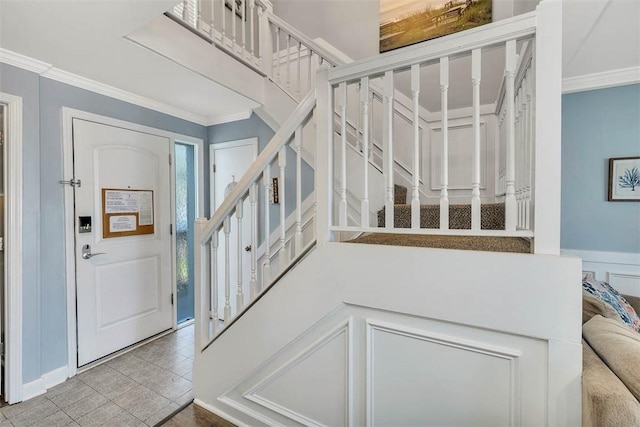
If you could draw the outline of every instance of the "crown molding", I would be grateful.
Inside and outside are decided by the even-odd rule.
[[[71,73],[56,68],[52,68],[41,74],[41,76],[103,95],[162,113],[166,114],[205,126],[207,125],[207,121],[205,117],[150,99],[139,95]]]
[[[563,78],[563,94],[578,92],[626,85],[640,83],[640,66],[632,67],[573,77]]]
[[[250,118],[253,112],[252,110],[242,112],[233,114],[216,116],[210,117],[209,118],[206,125],[210,126],[232,122],[243,120]]]
[[[21,68],[38,74],[43,77],[58,81],[76,87],[126,102],[135,105],[182,119],[204,126],[209,125],[209,121],[206,117],[141,96],[118,88],[83,77],[54,67],[50,64],[1,48],[0,49],[0,62]]]
[[[41,74],[51,68],[52,68],[52,65],[26,56],[15,52],[0,48],[0,62],[33,72],[39,74]]]

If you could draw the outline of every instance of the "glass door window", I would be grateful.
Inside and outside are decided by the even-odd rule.
[[[175,191],[176,207],[176,241],[177,317],[178,324],[194,319],[194,226],[196,215],[195,155],[194,147],[190,145],[175,143],[175,179],[176,187]]]

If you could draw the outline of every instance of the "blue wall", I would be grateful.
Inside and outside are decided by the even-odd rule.
[[[640,84],[563,95],[562,140],[562,202],[561,247],[567,249],[640,253],[640,202],[607,202],[608,170],[608,159],[612,157],[640,156]]]
[[[68,107],[109,117],[199,138],[206,140],[207,129],[203,126],[65,84],[4,64],[0,64],[0,88],[3,92],[23,97],[24,115],[24,224],[23,335],[23,383],[39,379],[42,374],[67,364],[66,335],[66,292],[63,188],[58,182],[62,177],[62,107]]]

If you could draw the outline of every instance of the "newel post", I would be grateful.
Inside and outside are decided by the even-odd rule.
[[[537,28],[535,44],[535,87],[534,106],[535,136],[533,201],[534,205],[534,253],[558,255],[560,253],[561,189],[561,127],[562,65],[562,2],[557,0],[544,0],[537,8]]]
[[[332,240],[332,234],[330,230],[333,207],[333,120],[333,92],[328,81],[329,66],[325,65],[318,71],[316,81],[316,94],[317,102],[315,114],[316,130],[316,142],[315,183],[314,187],[316,200],[316,238],[318,244]]]
[[[269,21],[269,17],[272,12],[272,4],[268,1],[263,0],[257,4],[258,12],[258,58],[259,66],[265,74],[271,76],[273,56],[273,45],[271,27]]]
[[[209,317],[209,310],[208,306],[209,298],[209,286],[207,286],[209,273],[208,264],[207,249],[208,245],[202,245],[201,241],[207,222],[207,218],[197,218],[195,222],[194,266],[195,276],[194,274],[195,300],[195,325],[196,358],[207,343],[207,336]]]

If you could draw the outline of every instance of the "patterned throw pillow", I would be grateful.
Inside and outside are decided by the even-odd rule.
[[[608,283],[599,281],[586,279],[582,282],[583,289],[612,306],[619,315],[624,323],[631,328],[640,333],[640,318],[632,306],[612,287]]]

